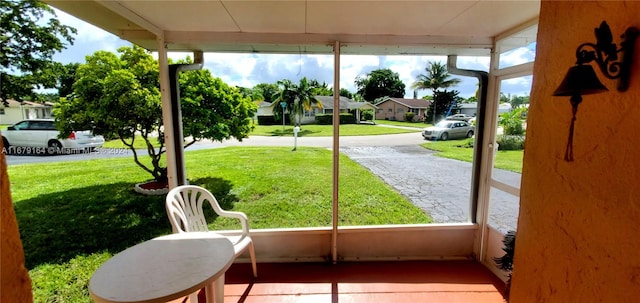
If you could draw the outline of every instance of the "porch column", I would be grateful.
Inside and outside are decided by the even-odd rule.
[[[340,89],[339,85],[340,81],[340,42],[335,40],[334,47],[334,93],[333,128],[333,183],[332,190],[333,188],[332,203],[332,241],[331,245],[332,253],[332,260],[334,264],[337,263],[337,247],[338,225],[338,211],[339,163],[339,125],[340,103],[339,96]]]
[[[160,85],[161,101],[162,105],[163,133],[166,150],[167,173],[169,189],[176,187],[178,185],[176,159],[176,145],[173,136],[174,131],[173,118],[173,112],[171,103],[168,61],[166,45],[164,37],[164,33],[157,36]]]
[[[481,162],[479,174],[478,197],[476,208],[475,219],[479,227],[479,231],[474,246],[477,261],[484,262],[486,257],[488,236],[487,232],[489,215],[489,210],[491,187],[491,179],[493,168],[493,160],[497,121],[496,114],[499,101],[500,82],[496,74],[498,67],[500,51],[495,39],[491,55],[486,100],[486,108],[484,111],[483,123],[484,127],[478,130],[483,132],[484,144],[478,147],[483,149],[481,157]],[[482,114],[478,111],[478,115]]]

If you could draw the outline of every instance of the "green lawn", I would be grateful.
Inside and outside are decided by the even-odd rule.
[[[455,159],[468,162],[472,162],[473,158],[473,149],[472,145],[473,139],[467,139],[463,140],[437,141],[430,141],[420,145],[428,149],[439,151],[436,155],[447,158]],[[496,155],[494,167],[520,173],[522,172],[523,150],[517,151],[498,151]]]
[[[431,123],[417,122],[394,121],[388,120],[376,120],[377,125],[378,124],[388,125],[401,126],[410,127],[423,128],[432,126],[432,124]]]
[[[25,252],[26,261],[33,283],[35,302],[91,302],[87,287],[91,274],[112,255],[139,242],[170,232],[170,225],[166,216],[163,196],[148,197],[136,194],[132,189],[135,183],[150,179],[146,172],[136,166],[130,157],[85,161],[19,165],[8,166],[14,204]],[[332,152],[322,148],[299,147],[295,153],[288,147],[228,147],[216,149],[190,151],[185,154],[189,183],[206,187],[214,193],[225,209],[247,212],[252,229],[271,228],[331,226]],[[340,225],[398,224],[428,223],[432,220],[418,208],[371,173],[345,156],[340,157]],[[211,218],[211,228],[237,228],[232,221]]]
[[[340,125],[340,136],[358,136],[373,135],[394,134],[416,132],[421,130],[413,130],[394,128],[382,127],[374,125],[357,124]],[[249,136],[293,136],[293,126],[289,125],[285,125],[284,132],[282,125],[273,125],[269,126],[261,125],[256,125],[254,130]],[[301,130],[298,134],[299,137],[312,137],[333,136],[333,125],[302,125]],[[103,148],[128,148],[118,139],[105,142]],[[137,149],[146,149],[146,145],[140,136],[137,136],[134,145]],[[151,140],[155,148],[159,146],[158,140]],[[420,126],[425,125],[417,123],[416,125]]]
[[[347,124],[343,125],[340,125],[340,136],[358,136],[373,135],[394,134],[414,132],[417,132],[421,130],[412,130],[395,128],[381,127],[376,125],[360,124]],[[269,126],[261,125],[257,125],[251,135],[264,136],[293,136],[293,126],[288,125],[283,129],[282,125],[273,125]],[[301,137],[310,137],[333,136],[333,125],[311,125],[302,125],[301,130],[297,135]]]

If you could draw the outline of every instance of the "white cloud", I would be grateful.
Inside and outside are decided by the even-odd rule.
[[[206,53],[204,56],[205,66],[215,77],[219,77],[228,84],[235,86],[252,87],[260,83],[273,83],[282,79],[289,79],[295,82],[304,77],[326,83],[332,88],[334,78],[333,73],[334,59],[332,55],[297,55]],[[354,82],[356,78],[379,68],[388,68],[398,73],[406,87],[405,96],[412,97],[414,92],[410,87],[417,75],[423,73],[428,61],[439,61],[446,64],[447,57],[443,56],[382,56],[360,55],[342,55],[340,61],[341,65],[340,76],[340,87],[345,88],[352,92],[356,91]],[[119,47],[132,44],[111,34],[56,9],[56,14],[63,24],[75,27],[78,31],[74,45],[69,47],[61,53],[54,56],[54,60],[65,63],[74,62],[84,63],[84,57],[98,50],[116,51]],[[518,64],[531,61],[534,56],[534,47],[518,49],[501,55],[501,64]],[[531,77],[508,80],[502,83],[502,91],[514,95],[528,94],[530,90]],[[458,68],[489,71],[489,57],[458,57]],[[453,89],[460,92],[461,97],[469,97],[474,95],[477,87],[477,80],[473,78],[451,75],[463,81]],[[181,52],[171,52],[168,56],[174,60],[182,59],[193,54]],[[418,91],[418,98],[432,92],[426,91]]]

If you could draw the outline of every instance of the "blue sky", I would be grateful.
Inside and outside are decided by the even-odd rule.
[[[273,83],[281,79],[289,79],[295,82],[304,77],[326,83],[333,87],[333,55],[283,55],[251,54],[205,53],[204,57],[205,67],[216,77],[220,77],[229,85],[252,87],[259,83]],[[405,97],[413,97],[413,90],[409,88],[418,75],[423,73],[428,61],[440,61],[446,64],[446,56],[387,56],[343,55],[341,59],[341,80],[340,87],[355,92],[354,79],[376,69],[389,68],[399,74],[406,87]],[[90,55],[99,50],[116,52],[117,48],[131,44],[111,34],[60,11],[56,10],[57,17],[65,24],[75,27],[78,31],[73,45],[54,56],[54,60],[63,63],[85,63],[85,56]],[[502,90],[505,94],[518,95],[529,95],[532,77],[525,77],[508,80],[502,83]],[[488,71],[489,57],[458,57],[458,68]],[[476,78],[453,76],[463,81],[453,89],[460,91],[460,96],[466,98],[475,95],[477,83]],[[511,65],[530,61],[534,54],[532,49],[520,49],[502,57],[504,61]],[[175,59],[184,58],[191,53],[169,53],[170,57]],[[418,91],[419,98],[430,93],[430,91]]]

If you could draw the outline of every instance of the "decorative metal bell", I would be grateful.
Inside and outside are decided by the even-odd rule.
[[[604,92],[608,90],[599,80],[592,66],[588,64],[583,65],[578,65],[570,68],[561,84],[553,93],[554,96],[563,96],[586,95]]]

